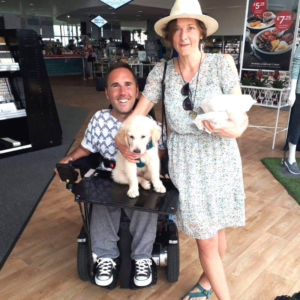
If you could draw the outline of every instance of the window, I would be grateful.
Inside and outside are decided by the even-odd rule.
[[[55,42],[58,38],[61,41],[63,46],[67,46],[69,42],[70,39],[73,39],[76,46],[77,42],[77,39],[76,41],[75,37],[79,37],[80,39],[81,34],[81,30],[80,25],[70,24],[66,25],[54,25],[54,38]]]
[[[53,26],[54,28],[54,36],[60,36],[61,34],[61,32],[60,25],[55,25]]]

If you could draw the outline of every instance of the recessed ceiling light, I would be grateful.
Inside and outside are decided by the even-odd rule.
[[[140,13],[144,11],[138,11]]]
[[[68,15],[67,18],[70,18],[70,15]]]
[[[35,4],[30,4],[32,6]]]

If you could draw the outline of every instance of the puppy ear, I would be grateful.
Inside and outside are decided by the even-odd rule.
[[[161,127],[155,123],[154,123],[151,131],[151,135],[153,144],[153,146],[156,146],[157,141],[160,139],[161,135]]]
[[[127,136],[127,132],[128,132],[126,124],[123,123],[120,127],[117,133],[117,137],[118,136],[121,143],[127,145],[129,147]]]

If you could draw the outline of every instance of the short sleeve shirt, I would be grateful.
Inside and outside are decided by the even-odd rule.
[[[109,108],[105,110],[101,110],[95,113],[95,114],[91,119],[86,130],[84,137],[81,143],[83,147],[93,153],[99,152],[105,159],[111,160],[115,161],[118,150],[115,144],[114,139],[122,122],[113,117]],[[166,147],[162,141],[166,141],[165,130],[163,134],[158,142],[158,149],[164,150]],[[108,168],[105,168],[103,164],[99,165],[99,169],[106,170],[112,170]],[[162,125],[158,122],[156,123],[162,127]],[[147,117],[152,118],[149,114]]]

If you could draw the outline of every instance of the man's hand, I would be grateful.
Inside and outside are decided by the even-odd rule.
[[[62,164],[67,164],[71,161],[73,161],[73,158],[69,156],[67,156],[65,157],[58,162]],[[59,176],[59,174],[57,170],[57,168],[54,169],[54,170],[57,175]],[[62,182],[61,179],[60,181]]]
[[[227,122],[223,125],[218,125],[220,126],[215,125],[212,121],[203,121],[203,126],[213,134],[215,134],[221,137],[233,138],[237,138],[241,136],[242,134],[246,129],[248,125],[248,118],[246,114],[242,113],[247,117],[244,121],[242,125],[240,127],[239,122],[240,118],[234,112],[234,114],[227,111],[228,117],[228,122]]]
[[[128,146],[123,144],[119,142],[118,135],[115,138],[115,143],[118,149],[127,160],[132,163],[139,163],[138,158],[142,157],[142,154],[131,152]]]

